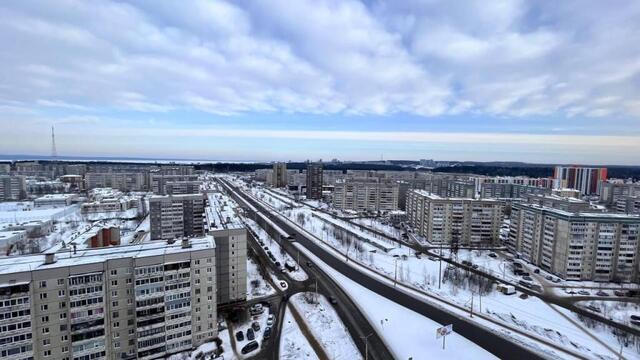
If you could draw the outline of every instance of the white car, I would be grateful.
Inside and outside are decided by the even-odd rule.
[[[272,314],[271,313],[268,317],[266,325],[270,327],[273,326],[273,325],[275,321],[275,316]]]

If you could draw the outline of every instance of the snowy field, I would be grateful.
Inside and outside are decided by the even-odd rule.
[[[257,264],[253,262],[252,258],[247,258],[247,300],[250,300],[263,297],[269,296],[275,294],[276,290],[266,281],[260,273]]]
[[[362,357],[349,333],[335,310],[329,302],[324,296],[311,293],[297,293],[291,297],[290,301],[304,319],[314,336],[332,359],[351,359],[353,360],[362,359]]]
[[[508,296],[495,291],[495,286],[484,278],[469,275],[463,270],[442,264],[442,283],[439,287],[440,262],[431,260],[423,254],[419,259],[409,248],[396,248],[387,253],[370,244],[358,240],[353,236],[311,215],[312,210],[307,208],[294,208],[289,210],[282,210],[286,217],[300,226],[345,257],[392,279],[469,309],[474,297],[473,307],[475,312],[481,311],[495,320],[568,348],[574,351],[587,354],[593,358],[614,356],[611,350],[604,346],[602,341],[597,341],[593,337],[605,339],[614,347],[619,346],[616,339],[609,335],[610,331],[586,328],[580,321],[572,321],[562,316],[547,304],[534,297],[523,299],[516,295]],[[507,279],[517,281],[521,279],[513,274],[508,264],[503,259],[488,257],[489,252],[460,250],[458,254],[458,261],[469,260],[478,265],[484,270],[500,277],[504,274]],[[264,201],[276,207],[288,208],[280,200],[258,189],[253,189],[254,193],[261,194]],[[631,358],[640,358],[638,352],[627,355]]]
[[[617,322],[633,326],[630,322],[631,318],[629,317],[632,315],[640,316],[640,304],[636,303],[619,301],[590,300],[588,301],[582,301],[576,302],[576,305],[591,311],[595,308],[599,309],[599,314],[606,318],[610,318]]]
[[[385,234],[391,237],[399,239],[401,238],[402,231],[388,224],[383,223],[375,218],[359,218],[351,220],[360,224],[376,230]]]
[[[283,320],[279,349],[280,360],[296,360],[300,359],[309,360],[315,360],[319,359],[315,352],[302,332],[298,324],[295,320],[289,309],[287,307]]]
[[[407,359],[412,357],[416,359],[440,358],[459,359],[496,359],[493,355],[465,338],[455,333],[448,336],[446,349],[442,350],[442,341],[436,338],[436,329],[442,325],[379,295],[363,287],[332,268],[307,251],[306,254],[314,259],[314,262],[330,275],[341,288],[350,295],[353,300],[375,328],[377,332],[384,340],[387,346],[397,359]]]

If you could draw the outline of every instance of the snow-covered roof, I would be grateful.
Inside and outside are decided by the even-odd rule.
[[[21,272],[96,263],[101,263],[113,259],[155,256],[210,249],[215,249],[215,239],[211,236],[204,236],[206,237],[190,239],[190,247],[184,249],[179,241],[172,244],[162,241],[155,241],[132,245],[117,246],[105,248],[100,248],[79,250],[74,254],[72,251],[55,253],[56,262],[49,264],[45,264],[45,255],[43,254],[0,258],[0,275]]]

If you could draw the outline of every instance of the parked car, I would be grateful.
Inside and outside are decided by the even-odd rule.
[[[329,298],[329,302],[334,305],[337,304],[337,300],[334,296],[330,296]]]
[[[307,267],[311,268],[313,267],[313,263],[309,261],[306,262]]]
[[[238,331],[237,333],[236,331],[235,338],[236,336],[236,341],[241,342],[239,341],[244,341],[244,336],[243,331]]]
[[[540,273],[540,269],[537,269],[537,267],[534,271],[535,274],[539,274]]]
[[[250,309],[250,311],[251,315],[255,315],[263,313],[264,309],[263,305],[259,303],[258,304],[254,304]]]
[[[266,326],[263,335],[263,339],[265,339],[265,340],[270,338],[271,332],[272,330],[270,326]]]
[[[551,281],[553,280],[553,277],[551,275],[547,275],[546,277],[545,275],[545,279]]]
[[[615,295],[619,297],[622,297],[626,296],[625,292],[619,290],[615,290],[614,292],[614,296]]]
[[[255,334],[253,329],[251,328],[249,328],[246,333],[247,340],[251,340],[249,341],[255,340]]]
[[[555,283],[560,283],[561,279],[559,278],[554,278],[552,281]]]
[[[534,280],[529,276],[523,276],[523,280],[530,281],[530,282]]]
[[[273,326],[273,325],[275,321],[275,316],[272,314],[271,313],[268,317],[267,322],[267,327],[269,327]]]
[[[599,313],[601,312],[600,308],[597,307],[593,305],[589,305],[588,304],[587,309],[592,311],[595,312]]]
[[[260,324],[256,321],[252,323],[252,329],[256,332],[260,330]]]
[[[591,294],[586,290],[579,290],[578,293],[580,295],[582,295],[587,296]]]
[[[497,254],[492,252],[493,253],[489,253],[488,256],[493,258],[497,258]]]
[[[241,352],[243,355],[251,352],[259,348],[259,345],[257,341],[251,341],[241,349]]]
[[[463,265],[467,266],[471,266],[472,264],[471,262],[467,260],[463,260],[462,263]]]
[[[608,296],[610,295],[606,292],[602,290],[600,290],[595,294],[598,296],[603,296],[601,297]]]

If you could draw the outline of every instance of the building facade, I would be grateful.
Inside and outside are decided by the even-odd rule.
[[[193,194],[189,195],[162,195],[149,197],[150,225],[151,240],[170,240],[184,237],[201,236],[204,234],[203,222],[204,212],[204,197],[199,194]]]
[[[532,204],[513,204],[507,247],[511,250],[520,254],[522,258],[567,280],[580,280],[638,282],[638,240],[640,228],[640,217],[608,213],[571,212]]]
[[[560,189],[567,188],[580,190],[583,195],[587,195],[598,194],[600,190],[599,187],[600,183],[607,180],[607,168],[596,168],[576,166],[556,166],[554,172],[554,188]]]
[[[88,172],[85,176],[86,187],[88,190],[96,188],[112,188],[127,192],[134,191],[143,191],[147,189],[147,186],[145,180],[145,174],[134,172],[123,172],[101,173]]]
[[[287,168],[285,163],[280,162],[273,165],[273,171],[271,175],[271,180],[270,182],[273,187],[286,187],[288,180],[288,175]]]
[[[519,199],[523,199],[527,194],[535,194],[544,195],[551,194],[551,189],[539,187],[509,183],[487,183],[481,183],[480,197],[485,198]]]
[[[615,203],[621,197],[627,197],[640,196],[640,183],[624,183],[602,182],[600,186],[601,189],[599,201],[605,205],[610,206]]]
[[[187,194],[198,193],[200,183],[197,175],[176,175],[150,174],[150,187],[153,192],[160,195],[175,194]]]
[[[306,180],[306,197],[309,199],[319,200],[322,199],[323,179],[323,165],[320,163],[307,163]]]
[[[362,212],[366,211],[375,212],[384,212],[398,210],[398,199],[399,185],[397,181],[370,177],[368,178],[349,178],[342,180],[336,182],[333,194],[333,206],[338,209]]]
[[[0,175],[0,201],[13,201],[25,199],[27,195],[27,189],[25,176],[15,175],[17,176]]]
[[[503,203],[496,200],[481,200],[469,198],[443,198],[423,190],[410,190],[407,195],[407,219],[419,235],[434,243],[446,243],[464,245],[496,244],[499,239],[499,231],[502,223],[503,213]]]
[[[37,360],[162,359],[172,354],[191,350],[217,336],[215,265],[215,244],[213,238],[208,237],[185,243],[169,244],[158,242],[105,249],[91,249],[74,254],[67,252],[9,258],[0,260],[0,348],[0,358],[8,360]]]

